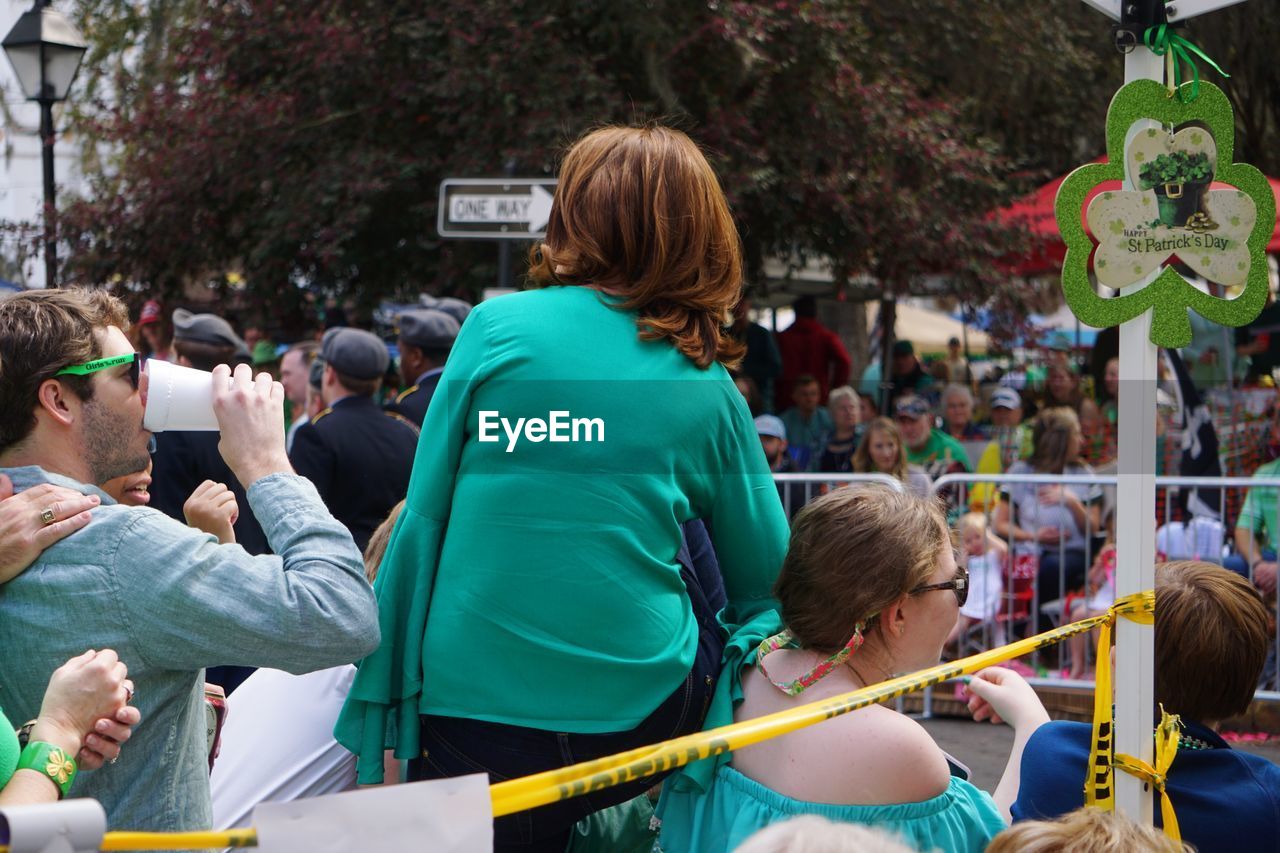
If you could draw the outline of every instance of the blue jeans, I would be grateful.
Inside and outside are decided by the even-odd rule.
[[[1250,568],[1244,557],[1238,552],[1234,551],[1223,559],[1223,567],[1239,574],[1248,579],[1250,578]],[[1265,548],[1261,550],[1259,557],[1265,561],[1273,561],[1277,558],[1275,552],[1269,548]]]
[[[420,718],[422,758],[409,761],[409,782],[486,772],[495,783],[614,754],[701,730],[718,679],[724,643],[716,616],[694,574],[687,568],[681,571],[700,630],[695,662],[689,673],[666,700],[634,729],[615,733],[589,734],[550,731],[470,719],[425,715]],[[494,820],[494,851],[564,853],[574,824],[584,816],[640,796],[668,774],[659,774]]]
[[[1067,591],[1075,590],[1084,586],[1088,568],[1084,551],[1079,549],[1065,549],[1060,552],[1057,547],[1041,549],[1037,574],[1040,604],[1060,598]],[[1042,632],[1054,628],[1051,617],[1041,613],[1038,622],[1038,631]],[[1070,615],[1063,613],[1064,621]],[[1065,580],[1065,590],[1062,584]]]

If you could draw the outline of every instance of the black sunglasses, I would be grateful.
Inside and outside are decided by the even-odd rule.
[[[934,590],[953,590],[958,602],[959,606],[964,606],[967,600],[969,589],[969,578],[967,570],[962,563],[958,568],[956,576],[948,581],[932,584],[923,585],[909,591],[913,595]]]
[[[100,371],[123,365],[127,363],[130,369],[128,375],[129,380],[135,390],[139,389],[141,366],[142,360],[138,352],[97,359],[86,363],[68,366],[58,371],[54,376],[70,375],[85,376]]]

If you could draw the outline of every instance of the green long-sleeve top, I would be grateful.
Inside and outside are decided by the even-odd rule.
[[[698,631],[676,559],[683,521],[706,519],[722,569],[733,619],[744,619],[777,606],[769,593],[785,553],[788,527],[747,407],[721,364],[701,370],[666,341],[640,341],[634,313],[618,309],[616,300],[584,287],[555,287],[491,299],[474,309],[461,330],[423,424],[404,511],[396,525],[376,582],[382,632],[382,647],[362,662],[334,735],[358,756],[361,782],[380,781],[384,746],[403,759],[419,754],[419,714],[454,716],[557,731],[600,733],[633,729],[674,691],[692,667]]]

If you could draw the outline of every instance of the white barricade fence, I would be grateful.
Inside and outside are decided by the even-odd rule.
[[[976,624],[959,642],[958,654],[992,648],[1017,637],[1035,633],[1038,625],[1063,624],[1072,620],[1065,592],[1081,587],[1105,538],[1105,517],[1098,529],[1085,530],[1082,548],[1067,549],[1065,540],[1036,546],[1033,560],[1011,560],[1006,567],[997,615]],[[1243,493],[1252,488],[1280,488],[1280,478],[1156,476],[1156,493],[1164,498],[1157,534],[1157,549],[1171,559],[1198,559],[1221,564],[1226,562],[1247,573],[1252,581],[1255,560],[1235,559],[1234,518],[1228,518],[1228,490],[1240,492],[1237,510],[1243,503]],[[1117,474],[1072,475],[1034,474],[947,474],[932,482],[933,494],[949,501],[948,518],[953,521],[969,510],[972,487],[982,484],[1004,494],[1013,486],[1067,486],[1079,491],[1100,490],[1102,506],[1113,506]],[[858,482],[882,482],[904,489],[904,484],[885,474],[843,474],[813,472],[773,475],[789,519],[807,502],[835,487]],[[1218,490],[1217,517],[1202,515],[1183,518],[1178,506],[1181,490]],[[971,508],[986,515],[988,529],[1002,540],[1011,557],[1031,551],[1026,542],[1012,542],[1010,536],[1019,519],[1012,511],[1003,536],[996,529],[997,502],[990,497]],[[1257,696],[1262,701],[1280,701],[1280,637],[1276,637]],[[1048,677],[1030,677],[1035,686],[1092,689],[1092,681],[1059,677],[1055,668]],[[1046,662],[1038,652],[1031,656],[1030,666],[1040,672]],[[925,690],[925,717],[930,715],[932,689]],[[1269,529],[1280,530],[1280,518],[1270,520]],[[1276,603],[1276,617],[1280,622],[1280,602]],[[1089,603],[1087,596],[1072,601]],[[1059,510],[1067,498],[1059,497]]]
[[[835,487],[861,482],[878,482],[900,489],[906,488],[900,481],[890,475],[879,473],[811,473],[773,473],[787,517],[792,518],[804,504]]]
[[[1235,557],[1234,518],[1227,518],[1228,491],[1258,488],[1280,488],[1280,478],[1156,476],[1157,495],[1163,497],[1163,510],[1158,521],[1157,548],[1170,559],[1197,559],[1220,564],[1230,563],[1253,579],[1254,561]],[[1064,542],[1040,546],[1035,578],[1012,578],[1011,583],[1030,580],[1030,589],[1020,588],[1005,597],[1004,621],[1032,620],[1028,630],[1047,617],[1059,625],[1072,620],[1072,613],[1066,611],[1065,591],[1078,586],[1081,555],[1069,555]],[[1024,484],[1038,487],[1056,485],[1086,489],[1101,487],[1103,504],[1112,501],[1118,475],[990,474],[949,474],[934,482],[935,495],[948,487],[961,489],[960,507],[967,507],[970,488],[977,484],[990,484],[997,492],[1006,493],[1006,487]],[[1202,495],[1208,490],[1218,490],[1216,516],[1202,515],[1183,518],[1178,506],[1181,491],[1195,489]],[[1280,657],[1280,637],[1274,641],[1257,698],[1280,702],[1280,677],[1277,673],[1277,661]],[[1088,573],[1103,539],[1104,530],[1089,530],[1084,537],[1083,566]],[[1089,685],[1066,678],[1035,679],[1044,686]],[[984,623],[982,647],[991,648],[994,639],[991,623]],[[991,521],[995,509],[991,500],[980,508],[988,517],[989,529],[996,530]],[[1280,518],[1271,519],[1267,529],[1280,531]],[[1057,592],[1052,596],[1042,595],[1042,585],[1047,584]],[[1040,668],[1042,662],[1038,654],[1032,656],[1031,666]],[[1008,535],[1001,537],[1011,552],[1015,551]],[[1076,576],[1068,579],[1068,568],[1077,569]],[[1280,620],[1280,604],[1275,605]]]

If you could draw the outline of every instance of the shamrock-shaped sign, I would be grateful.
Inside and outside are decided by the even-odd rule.
[[[1081,322],[1099,328],[1118,325],[1154,308],[1151,340],[1162,347],[1184,347],[1192,341],[1188,308],[1221,325],[1242,326],[1252,321],[1264,306],[1267,287],[1265,250],[1275,218],[1275,201],[1265,176],[1254,167],[1230,162],[1234,148],[1234,116],[1226,96],[1212,84],[1200,83],[1200,96],[1187,103],[1171,97],[1163,84],[1142,79],[1126,85],[1114,95],[1107,117],[1108,163],[1086,165],[1072,172],[1060,187],[1054,210],[1067,250],[1063,267],[1063,290],[1069,305]],[[1209,281],[1229,287],[1245,286],[1233,299],[1216,298],[1190,284],[1169,264],[1176,258]],[[1089,260],[1092,253],[1097,283],[1115,290],[1145,281],[1163,267],[1157,278],[1139,290],[1109,299],[1099,296],[1089,278]],[[1082,207],[1091,190],[1103,181],[1125,179],[1135,189],[1101,192],[1090,203],[1085,214],[1092,240],[1081,221]]]

